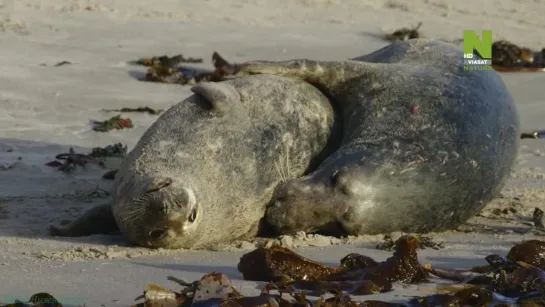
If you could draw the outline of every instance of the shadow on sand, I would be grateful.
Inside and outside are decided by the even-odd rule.
[[[49,225],[57,225],[68,222],[94,206],[109,202],[112,185],[112,180],[103,179],[102,175],[109,170],[98,165],[88,164],[85,168],[79,167],[68,173],[60,171],[58,167],[47,166],[46,163],[54,161],[57,154],[69,152],[70,146],[78,153],[91,153],[91,148],[34,141],[0,138],[0,195],[0,236],[7,237],[20,237],[48,239],[77,243],[95,243],[104,241],[104,236],[96,236],[72,238],[51,237],[49,230]],[[117,235],[111,235],[111,241],[115,244],[119,244],[124,241]]]

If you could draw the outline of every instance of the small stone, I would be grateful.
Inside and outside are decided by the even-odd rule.
[[[106,257],[109,259],[114,259],[123,258],[127,257],[127,252],[125,251],[109,251],[107,252],[106,253]]]

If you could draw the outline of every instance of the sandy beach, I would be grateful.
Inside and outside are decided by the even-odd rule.
[[[153,250],[127,246],[119,236],[94,236],[79,238],[58,238],[47,235],[48,225],[72,219],[93,206],[108,202],[111,181],[101,179],[104,169],[92,166],[67,174],[45,165],[58,154],[67,152],[71,146],[77,152],[87,153],[93,148],[120,142],[131,148],[158,116],[136,113],[129,114],[134,128],[102,133],[91,130],[90,120],[104,120],[118,113],[106,113],[103,109],[146,106],[159,109],[168,108],[191,95],[190,86],[141,82],[135,78],[143,75],[147,69],[126,63],[139,58],[166,54],[202,58],[204,62],[194,66],[212,68],[210,56],[215,50],[231,62],[263,59],[274,60],[305,58],[338,60],[364,55],[388,44],[381,36],[385,33],[422,22],[422,36],[450,41],[461,40],[464,30],[493,30],[494,40],[504,39],[537,50],[545,47],[545,2],[538,0],[483,0],[476,5],[469,1],[425,0],[404,1],[310,0],[189,0],[185,1],[159,0],[154,2],[135,0],[0,0],[0,148],[0,300],[26,299],[35,292],[48,292],[66,303],[84,303],[88,306],[129,306],[150,282],[176,287],[165,279],[169,274],[192,282],[211,270],[226,273],[244,294],[258,294],[262,283],[244,281],[236,266],[241,255],[255,247],[253,242],[236,242],[217,251]],[[514,243],[541,236],[530,231],[529,223],[535,206],[545,210],[545,140],[522,140],[516,167],[501,196],[465,226],[470,232],[455,231],[433,234],[434,240],[445,242],[445,249],[418,251],[421,262],[443,267],[464,268],[484,263],[484,256],[494,253],[505,254]],[[344,239],[302,235],[283,239],[283,244],[326,264],[336,265],[345,254],[357,252],[382,260],[392,253],[374,248],[383,236],[368,236]],[[502,73],[503,77],[517,104],[523,131],[545,128],[545,104],[542,92],[545,73]],[[433,285],[407,286],[372,298],[403,302],[411,295],[424,295]],[[54,66],[66,60],[72,65]]]

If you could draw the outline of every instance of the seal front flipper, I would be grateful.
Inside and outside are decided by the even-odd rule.
[[[52,236],[69,237],[74,237],[87,236],[95,234],[110,234],[119,232],[119,229],[112,212],[110,204],[103,204],[89,209],[76,219],[65,226],[57,226],[51,225],[49,229]]]

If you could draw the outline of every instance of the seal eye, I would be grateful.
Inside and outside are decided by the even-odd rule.
[[[191,213],[189,217],[188,216],[188,220],[191,224],[192,223],[196,220],[197,216],[197,209],[195,208],[193,208]]]
[[[330,182],[332,186],[336,186],[338,182],[339,174],[340,173],[339,170],[337,170],[331,175]]]
[[[159,239],[165,235],[166,233],[166,231],[161,229],[157,229],[149,232],[149,237],[153,239]]]

